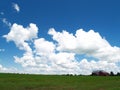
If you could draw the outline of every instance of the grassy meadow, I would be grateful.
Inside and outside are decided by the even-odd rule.
[[[120,76],[73,76],[57,75],[33,75],[17,74],[0,74],[0,90],[120,90]]]

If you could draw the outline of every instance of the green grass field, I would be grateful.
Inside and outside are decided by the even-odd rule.
[[[52,75],[33,75],[17,74],[0,74],[0,90],[120,90],[120,76],[68,76]]]

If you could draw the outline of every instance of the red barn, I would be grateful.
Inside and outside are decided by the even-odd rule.
[[[93,71],[92,74],[94,76],[109,76],[109,73],[102,70],[96,70],[98,71]]]

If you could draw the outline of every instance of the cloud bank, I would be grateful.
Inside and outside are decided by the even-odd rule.
[[[2,72],[7,73],[21,73],[23,72],[16,70],[18,69],[11,67],[13,68],[7,68],[3,66],[0,64],[0,72],[4,73]]]
[[[120,54],[120,48],[115,46],[111,46],[107,40],[101,37],[101,35],[93,30],[90,30],[87,32],[82,29],[76,30],[75,34],[70,33],[66,31],[58,32],[53,28],[49,29],[48,34],[52,36],[53,41],[49,41],[44,38],[39,38],[38,35],[38,26],[32,23],[27,27],[24,27],[15,23],[11,26],[11,30],[8,34],[3,36],[8,41],[13,41],[15,44],[19,49],[24,51],[24,52],[22,57],[14,56],[15,62],[20,64],[24,68],[26,72],[32,73],[49,74],[91,74],[92,71],[101,69],[110,72],[110,71],[119,72],[120,70],[120,66],[117,65],[120,61],[120,57],[119,52]],[[80,58],[83,55],[85,55],[86,56],[82,59]],[[92,57],[93,59],[88,60],[90,59],[87,58]],[[76,57],[77,54],[79,57]]]

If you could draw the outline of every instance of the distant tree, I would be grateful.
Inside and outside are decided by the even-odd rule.
[[[98,75],[94,72],[92,72],[91,76],[96,76]]]
[[[66,76],[73,76],[73,74],[66,74]]]
[[[120,72],[116,72],[118,73],[115,75],[120,76]]]
[[[114,76],[114,74],[111,70],[110,75],[110,76]]]

